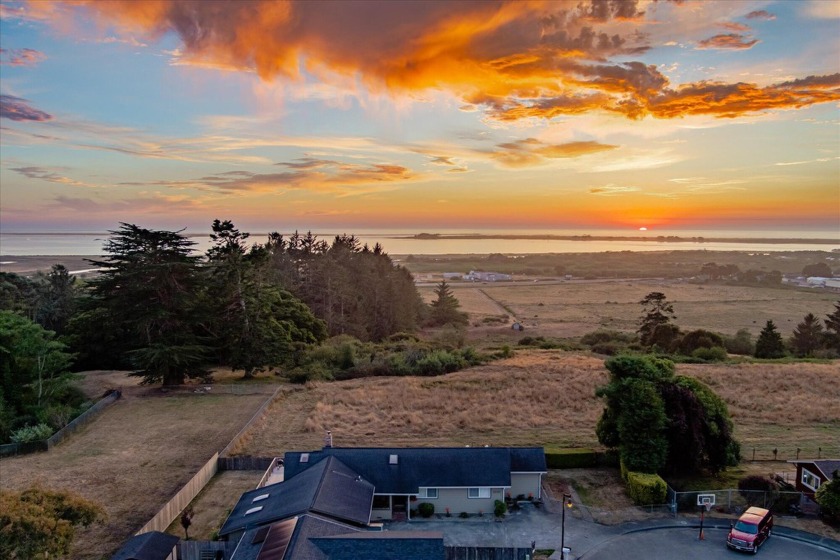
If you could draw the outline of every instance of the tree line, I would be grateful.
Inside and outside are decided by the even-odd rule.
[[[800,358],[819,358],[828,359],[840,357],[840,300],[834,304],[835,309],[821,321],[814,313],[807,313],[786,340],[772,320],[768,320],[755,341],[747,329],[740,329],[734,336],[724,335],[704,329],[684,331],[674,322],[676,318],[673,304],[663,292],[651,292],[638,302],[643,309],[638,321],[638,328],[635,334],[609,331],[595,331],[581,337],[581,343],[600,353],[614,355],[626,352],[652,352],[680,356],[682,360],[693,359],[700,361],[724,361],[728,354],[748,355],[762,359],[779,359],[790,355]]]
[[[71,386],[70,370],[106,369],[128,369],[148,383],[179,384],[192,377],[206,378],[211,367],[228,366],[248,377],[273,368],[300,366],[310,348],[331,336],[346,335],[363,342],[380,342],[398,333],[415,331],[427,312],[409,271],[395,264],[379,245],[369,248],[352,236],[340,235],[328,244],[310,233],[285,236],[272,232],[264,243],[249,243],[249,236],[224,219],[212,223],[211,245],[204,255],[195,254],[194,243],[180,231],[155,230],[125,223],[109,234],[102,258],[89,261],[99,272],[86,282],[78,282],[61,264],[30,278],[8,273],[0,273],[0,439],[6,442],[17,428],[40,426],[42,431],[61,427],[84,407],[84,397]]]

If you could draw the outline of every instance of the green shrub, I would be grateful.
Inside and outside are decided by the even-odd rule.
[[[507,507],[504,501],[498,500],[494,500],[494,515],[498,518],[504,517],[504,516],[507,511]]]
[[[47,424],[41,423],[39,424],[30,426],[26,426],[13,432],[10,439],[15,443],[26,443],[45,440],[53,434],[53,429]]]
[[[726,361],[728,356],[725,348],[718,346],[707,348],[698,348],[691,352],[691,356],[702,360],[706,362],[715,362]]]
[[[665,482],[659,475],[655,474],[643,473],[628,471],[626,475],[627,490],[630,497],[636,505],[642,505],[661,504],[665,503],[667,494],[667,486]]]
[[[598,457],[599,453],[593,450],[584,448],[576,449],[565,449],[547,448],[545,451],[546,463],[548,467],[553,469],[576,468],[588,468],[598,466],[599,462]]]
[[[421,517],[425,518],[429,518],[434,515],[435,509],[434,504],[425,502],[419,504],[418,511]]]

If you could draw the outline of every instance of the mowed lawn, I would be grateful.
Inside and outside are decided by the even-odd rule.
[[[84,429],[50,451],[0,460],[0,486],[4,489],[21,489],[35,482],[47,487],[73,490],[102,505],[109,515],[106,522],[78,532],[73,558],[107,558],[129,537],[149,520],[198,470],[217,451],[221,451],[248,421],[269,395],[214,395],[190,393],[162,393],[159,389],[128,388],[124,396]]]
[[[639,280],[575,281],[548,283],[452,283],[453,294],[460,300],[462,310],[468,312],[473,325],[481,324],[482,319],[502,313],[497,306],[488,303],[490,299],[507,308],[526,328],[525,333],[514,333],[505,325],[484,328],[516,341],[523,336],[577,337],[601,328],[631,332],[636,331],[642,310],[638,302],[650,292],[662,292],[673,305],[676,317],[675,322],[683,331],[701,328],[733,336],[742,327],[757,336],[768,320],[773,320],[783,337],[787,338],[807,313],[813,313],[821,319],[834,310],[834,303],[840,300],[840,295],[823,290],[814,290],[716,285],[700,285],[674,281]],[[431,286],[420,289],[427,301],[433,298]]]
[[[552,350],[518,350],[515,357],[439,377],[371,378],[340,382],[311,384],[301,391],[288,393],[272,405],[267,415],[250,430],[248,442],[238,453],[275,457],[288,450],[316,449],[322,447],[324,430],[332,430],[335,446],[390,446],[535,445],[571,447],[598,447],[594,429],[604,405],[593,393],[607,378],[603,357]],[[823,457],[840,455],[840,363],[813,364],[677,365],[677,373],[695,376],[707,382],[727,402],[735,423],[735,436],[742,442],[745,460],[750,458],[752,446],[758,448],[759,458],[772,458],[771,449],[793,453],[797,446],[803,449],[804,456],[822,447]]]

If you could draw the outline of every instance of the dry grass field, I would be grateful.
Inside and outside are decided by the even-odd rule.
[[[272,405],[263,421],[253,426],[248,444],[239,450],[242,454],[277,456],[287,450],[320,448],[325,429],[332,430],[336,446],[463,445],[537,445],[575,447],[597,446],[594,428],[603,406],[594,395],[595,388],[607,380],[602,358],[581,354],[547,350],[518,350],[515,357],[439,377],[373,378],[309,385],[302,391],[286,394]],[[728,404],[736,425],[736,436],[742,443],[747,460],[756,446],[758,459],[772,459],[771,449],[778,448],[780,460],[800,446],[804,456],[822,447],[823,456],[840,456],[840,363],[818,364],[677,365],[677,373],[695,376],[710,384]]]
[[[160,508],[216,451],[220,451],[236,434],[268,397],[264,394],[242,395],[213,395],[189,393],[165,393],[149,387],[126,387],[123,398],[109,408],[92,423],[60,445],[47,452],[4,459],[0,460],[0,488],[20,489],[36,482],[46,487],[71,489],[101,504],[108,513],[107,521],[78,533],[73,558],[107,558],[130,536],[151,518]],[[99,394],[103,386],[130,383],[122,373],[96,372],[82,384],[89,390]]]
[[[795,289],[692,284],[674,281],[635,280],[573,281],[486,284],[452,283],[452,288],[464,311],[469,312],[472,325],[480,325],[485,317],[498,316],[506,308],[526,327],[525,336],[576,337],[601,328],[632,332],[636,330],[637,322],[642,310],[638,302],[650,292],[662,292],[674,306],[676,323],[683,331],[701,328],[732,335],[744,327],[756,337],[768,320],[773,320],[784,337],[789,337],[797,323],[810,311],[821,318],[834,310],[833,304],[840,299],[840,295],[822,290],[801,290]],[[509,324],[474,328],[470,334],[472,338],[494,338],[507,342],[519,340],[524,334],[510,331]],[[423,286],[421,292],[427,301],[433,299],[433,286]]]

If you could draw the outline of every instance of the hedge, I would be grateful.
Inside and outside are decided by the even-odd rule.
[[[585,448],[573,448],[569,449],[553,448],[545,448],[545,455],[547,467],[553,469],[578,468],[587,468],[601,466],[614,466],[616,463],[616,456],[613,452],[596,451]]]
[[[627,492],[636,505],[648,505],[665,504],[667,495],[667,486],[664,480],[658,474],[652,474],[626,471]]]

